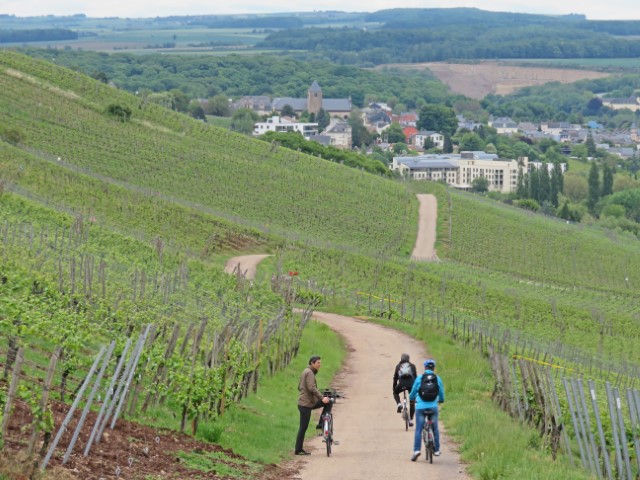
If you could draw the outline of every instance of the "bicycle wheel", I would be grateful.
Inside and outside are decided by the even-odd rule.
[[[427,453],[428,459],[430,463],[433,463],[433,459],[434,455],[435,447],[434,437],[432,428],[428,428],[427,439]]]
[[[323,426],[325,445],[326,443],[326,449],[327,455],[329,458],[331,454],[332,436],[331,425],[329,420],[325,418]]]
[[[408,411],[406,399],[404,400],[403,407],[402,416],[405,423],[405,430],[408,431],[409,425],[409,411]]]
[[[423,442],[425,449],[425,459],[428,461],[432,462],[432,458],[431,460],[430,455],[431,452],[429,448],[428,433],[428,426],[426,422],[425,424],[422,433]]]

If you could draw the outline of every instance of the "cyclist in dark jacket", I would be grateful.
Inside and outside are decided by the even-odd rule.
[[[403,405],[400,400],[400,393],[405,390],[409,393],[417,376],[416,366],[409,361],[411,357],[406,353],[402,353],[400,361],[395,367],[393,381],[393,396],[397,406],[397,411],[398,413],[402,412]],[[415,402],[410,400],[410,418],[409,425],[413,427],[413,422],[415,411]],[[407,363],[410,374],[403,374],[407,371],[404,367]]]
[[[431,410],[431,419],[433,423],[434,443],[435,450],[434,455],[438,456],[441,454],[440,449],[440,443],[438,423],[438,404],[443,403],[445,399],[444,385],[440,377],[437,375],[438,394],[435,400],[429,401],[422,399],[419,393],[422,377],[420,375],[415,381],[410,394],[410,399],[417,400],[416,411],[417,409],[416,427],[414,439],[414,452],[411,458],[412,461],[416,461],[421,451],[421,437],[422,431],[425,421],[425,410]],[[428,359],[424,363],[425,370],[424,374],[435,374],[435,360]]]

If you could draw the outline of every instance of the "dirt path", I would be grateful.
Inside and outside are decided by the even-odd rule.
[[[436,237],[437,207],[437,200],[435,196],[431,194],[417,194],[420,205],[419,210],[419,225],[418,232],[414,249],[412,253],[412,259],[420,261],[439,261],[434,248]]]
[[[239,268],[241,272],[247,279],[251,279],[255,278],[256,270],[257,266],[262,260],[271,255],[263,254],[257,254],[255,255],[250,255],[234,257],[231,258],[226,262],[224,270],[227,273],[236,273],[238,268]]]
[[[339,478],[347,480],[407,480],[428,478],[432,480],[468,479],[455,448],[446,434],[446,402],[441,411],[441,444],[442,456],[436,457],[432,466],[425,461],[423,453],[416,463],[410,461],[413,445],[413,429],[405,430],[399,414],[397,414],[391,392],[393,369],[403,352],[408,353],[418,366],[426,355],[421,343],[397,331],[361,320],[334,314],[316,312],[313,317],[329,326],[345,339],[350,352],[334,385],[348,397],[334,406],[335,422],[335,435],[340,444],[334,446],[331,457],[327,458],[321,437],[315,437],[306,441],[304,446],[313,453],[308,457],[298,457],[293,461],[300,464],[299,480],[325,480],[329,478]],[[319,414],[317,410],[312,417],[312,426]]]

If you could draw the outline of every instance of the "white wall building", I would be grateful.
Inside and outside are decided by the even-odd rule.
[[[429,154],[413,157],[394,157],[390,168],[416,180],[444,181],[449,185],[459,189],[470,190],[474,179],[480,177],[485,177],[488,181],[490,191],[496,191],[504,193],[509,193],[516,190],[519,171],[521,167],[525,172],[528,167],[528,162],[526,158],[522,159],[522,168],[517,160],[499,159],[496,155],[478,151],[469,151],[458,154]]]
[[[307,140],[310,136],[318,134],[318,123],[311,123],[291,122],[274,115],[265,122],[255,123],[253,135],[256,136],[261,135],[269,131],[282,132],[300,132]]]

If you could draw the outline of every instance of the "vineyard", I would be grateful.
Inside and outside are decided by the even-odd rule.
[[[526,353],[562,368],[583,374],[596,372],[617,386],[634,386],[640,376],[640,293],[640,243],[624,235],[549,219],[435,184],[398,182],[201,123],[70,71],[4,50],[0,55],[0,363],[1,442],[10,449],[25,451],[35,469],[42,467],[49,454],[54,465],[63,463],[64,449],[74,450],[72,435],[77,428],[81,448],[92,433],[99,440],[105,424],[132,421],[216,440],[213,424],[231,406],[252,396],[264,381],[294,362],[313,308],[336,308],[405,325],[431,324],[487,351],[486,338],[500,338],[503,353]],[[418,226],[416,193],[434,193],[438,199],[437,253],[442,262],[411,262],[410,255]],[[223,273],[222,266],[229,256],[240,253],[272,253],[255,280]],[[57,406],[77,406],[66,433],[56,436],[65,417]],[[18,428],[12,411],[27,419],[25,428]],[[76,419],[81,415],[90,420],[84,428]]]

